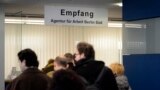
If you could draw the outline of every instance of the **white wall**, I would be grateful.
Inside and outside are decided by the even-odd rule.
[[[2,6],[0,6],[0,73],[1,71],[0,78],[0,90],[4,90],[4,10]]]
[[[22,49],[26,48],[30,48],[34,50],[38,55],[40,63],[40,68],[44,67],[46,64],[48,59],[53,58],[54,58],[58,55],[68,52],[74,53],[75,51],[75,46],[78,41],[86,41],[94,45],[94,47],[96,51],[96,57],[98,60],[102,60],[106,62],[106,66],[107,65],[113,62],[119,62],[119,55],[120,53],[118,45],[121,40],[121,28],[116,28],[96,27],[88,27],[68,26],[55,26],[35,25],[24,25],[10,24],[6,24],[5,27],[6,27],[5,32],[6,37],[5,40],[5,66],[5,76],[6,78],[10,71],[12,66],[14,66],[18,67],[18,62],[16,55],[20,48],[22,47]],[[22,38],[19,37],[23,36],[22,37]]]

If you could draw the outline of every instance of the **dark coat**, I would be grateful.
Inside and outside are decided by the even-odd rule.
[[[29,68],[26,70],[19,76],[11,82],[11,85],[10,83],[6,90],[46,90],[48,89],[50,85],[49,86],[50,80],[50,78],[48,77],[43,73],[39,70],[37,69],[39,68]]]
[[[97,61],[90,59],[85,59],[78,61],[76,64],[76,65],[74,69],[75,72],[87,80],[90,84],[94,84],[95,81],[104,67],[105,65],[104,66],[104,62],[100,61]],[[100,90],[118,90],[117,84],[114,76],[111,70],[107,67],[105,67],[105,70],[102,75],[101,79],[99,81]]]

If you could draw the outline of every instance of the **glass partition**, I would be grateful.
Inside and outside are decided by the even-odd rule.
[[[20,71],[19,64],[17,56],[17,54],[22,48],[22,22],[21,24],[22,20],[22,12],[20,12],[22,11],[18,12],[15,14],[13,14],[14,18],[8,17],[5,18],[5,79],[7,80],[14,79],[18,74],[19,76]],[[16,20],[20,23],[14,24]],[[16,18],[19,17],[19,19]]]
[[[151,54],[160,53],[160,49],[159,46],[160,44],[159,37],[160,39],[159,34],[160,33],[159,29],[160,23],[159,25],[160,19],[160,18],[152,18],[154,19],[149,19],[133,21],[124,22],[123,27],[123,54]]]

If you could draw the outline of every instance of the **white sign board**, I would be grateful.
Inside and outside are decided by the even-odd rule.
[[[105,8],[96,8],[80,7],[73,7],[69,6],[71,7],[59,6],[47,6],[49,5],[45,6],[45,24],[50,25],[70,25],[87,26],[107,26],[108,17],[107,14],[107,9]]]

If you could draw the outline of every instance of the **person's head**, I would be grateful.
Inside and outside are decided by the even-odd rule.
[[[49,59],[47,65],[43,68],[42,69],[43,72],[47,74],[49,72],[53,71],[54,70],[54,66],[53,65],[54,59],[50,58],[52,59]]]
[[[92,59],[90,58],[95,59],[95,52],[93,46],[90,44],[85,42],[81,42],[77,44],[75,56],[75,60],[78,61],[82,59]]]
[[[70,59],[72,62],[73,58],[73,55],[70,53],[65,53],[64,55],[65,57]]]
[[[22,51],[18,52],[18,56],[20,63],[20,67],[22,71],[23,71],[29,67],[38,67],[39,66],[39,62],[38,62],[36,53],[32,50],[30,49],[23,49],[25,50],[20,50]]]
[[[47,65],[43,68],[49,68],[47,67],[53,66],[54,61],[55,60],[51,58],[50,60],[49,58]]]
[[[53,60],[52,58],[48,60],[48,64],[53,64],[54,60],[54,58]]]
[[[74,55],[73,55],[70,53],[65,53],[64,55],[67,59],[68,57],[68,63],[69,67],[67,68],[72,69],[73,69],[74,65],[75,67]]]
[[[68,58],[60,56],[59,56],[55,58],[54,65],[54,70],[57,71],[55,70],[66,69],[68,66]]]
[[[118,63],[112,63],[109,67],[111,68],[112,72],[116,75],[123,75],[124,73],[124,66],[122,64]]]
[[[74,72],[70,70],[66,70],[62,69],[61,70],[55,71],[55,74],[54,72],[51,85],[51,89],[49,90],[85,90],[85,84],[84,83],[78,75]]]

